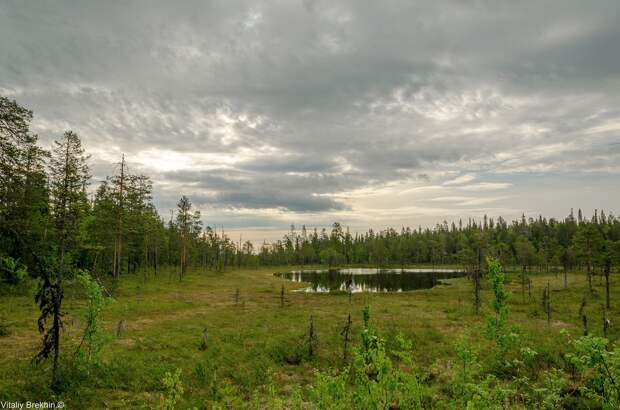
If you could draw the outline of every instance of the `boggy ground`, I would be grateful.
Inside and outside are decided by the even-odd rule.
[[[4,295],[0,301],[0,316],[8,326],[9,335],[0,337],[0,400],[64,400],[68,408],[158,408],[163,390],[162,379],[165,373],[180,368],[185,392],[177,408],[210,407],[216,401],[231,400],[235,408],[265,405],[270,397],[287,397],[300,385],[302,394],[313,381],[315,370],[342,367],[342,328],[351,312],[353,345],[359,341],[362,307],[371,306],[372,322],[389,343],[398,332],[413,340],[415,361],[428,377],[435,400],[439,403],[446,394],[446,382],[450,379],[456,355],[455,344],[460,335],[467,335],[483,354],[486,342],[482,336],[490,292],[484,280],[482,293],[483,307],[479,316],[472,312],[472,283],[466,278],[454,279],[433,289],[391,294],[354,294],[350,303],[348,294],[309,294],[292,291],[305,286],[273,276],[274,272],[290,268],[245,268],[227,272],[193,271],[180,282],[173,270],[154,276],[124,276],[116,286],[105,283],[113,296],[103,314],[104,326],[110,336],[102,352],[101,363],[85,375],[69,367],[83,327],[81,315],[85,302],[77,285],[69,283],[64,297],[65,325],[62,342],[65,392],[55,395],[48,389],[50,362],[35,367],[29,363],[41,342],[36,327],[38,311],[32,296],[33,288],[20,295]],[[523,295],[518,274],[508,274],[510,322],[523,330],[523,342],[537,350],[541,369],[560,362],[568,348],[559,330],[566,329],[577,337],[582,331],[578,310],[583,297],[587,295],[586,312],[591,333],[603,334],[601,306],[604,302],[604,288],[598,277],[594,277],[595,293],[588,293],[585,274],[568,274],[568,288],[564,290],[562,273],[532,274],[532,296]],[[620,331],[620,291],[612,280],[612,308],[606,314],[612,325],[607,336],[615,342]],[[549,281],[551,289],[552,320],[549,328],[541,303],[542,289]],[[316,357],[308,357],[307,337],[310,315],[314,318],[317,340]],[[209,333],[207,349],[199,349],[205,326]],[[116,333],[119,320],[124,320],[124,328],[118,337]],[[279,296],[283,285],[285,289],[284,307]],[[239,288],[239,301],[234,300]]]

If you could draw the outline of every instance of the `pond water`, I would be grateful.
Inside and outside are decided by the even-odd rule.
[[[353,293],[362,292],[398,292],[432,288],[443,280],[458,277],[465,276],[465,271],[454,269],[380,269],[357,268],[349,269],[299,270],[274,274],[291,281],[310,284],[310,286],[299,291],[314,293],[346,292],[350,289]]]

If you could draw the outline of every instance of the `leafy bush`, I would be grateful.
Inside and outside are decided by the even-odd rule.
[[[617,347],[612,350],[608,350],[608,340],[604,338],[589,335],[581,337],[570,342],[575,347],[575,351],[566,355],[568,360],[580,374],[582,382],[581,392],[587,397],[597,403],[605,409],[615,409],[620,408],[620,358],[620,348]]]
[[[83,287],[87,298],[87,306],[83,314],[85,325],[82,341],[78,347],[78,351],[82,354],[82,357],[86,362],[97,361],[102,347],[109,338],[103,331],[100,321],[100,315],[107,303],[106,299],[104,298],[101,285],[86,272],[82,271],[77,274],[77,279]]]
[[[177,403],[185,392],[181,380],[181,375],[182,371],[179,367],[174,373],[166,372],[166,373],[162,380],[166,392],[160,396],[160,406],[162,410],[174,410]]]
[[[362,343],[357,347],[351,373],[347,370],[332,375],[327,373],[317,372],[315,383],[311,390],[311,395],[314,405],[318,408],[341,409],[355,408],[366,409],[402,408],[414,409],[423,408],[426,392],[411,356],[412,344],[401,336],[396,337],[400,349],[387,353],[385,346],[385,341],[381,338],[370,324],[370,309],[366,306],[363,311],[363,318]]]
[[[495,365],[499,371],[505,371],[510,369],[511,365],[510,354],[519,343],[520,337],[520,332],[517,326],[508,327],[508,294],[504,286],[505,277],[500,264],[495,258],[487,257],[488,274],[488,278],[493,295],[490,305],[492,313],[487,316],[487,320],[486,337],[495,343],[496,347]]]
[[[20,262],[19,259],[15,259],[11,257],[2,257],[0,260],[0,282],[11,285],[17,285],[24,281],[27,276],[27,267]]]

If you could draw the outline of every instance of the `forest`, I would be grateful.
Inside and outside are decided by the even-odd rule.
[[[44,149],[30,128],[33,113],[10,98],[0,97],[0,293],[3,299],[0,312],[0,400],[65,401],[70,408],[369,408],[620,408],[620,349],[616,344],[620,331],[619,289],[616,276],[620,262],[620,219],[609,210],[595,210],[591,216],[569,208],[562,220],[540,216],[510,220],[485,216],[437,223],[434,227],[407,227],[355,233],[337,221],[331,227],[294,227],[279,241],[257,245],[228,237],[224,228],[203,223],[209,220],[182,191],[173,214],[163,217],[154,206],[150,177],[130,172],[124,155],[103,181],[93,181],[87,153],[78,134],[69,130],[58,136],[51,149]],[[272,274],[294,267],[335,268],[342,267],[454,267],[468,273],[445,286],[395,295],[305,295]]]
[[[378,232],[352,233],[338,222],[327,228],[291,227],[290,232],[275,243],[263,243],[257,250],[251,241],[239,243],[225,235],[224,227],[204,226],[201,215],[187,196],[181,195],[175,211],[167,220],[159,214],[152,201],[152,183],[148,176],[128,173],[124,155],[115,168],[116,173],[101,181],[92,181],[88,168],[88,154],[82,149],[79,136],[71,131],[59,136],[51,153],[40,147],[28,127],[33,113],[3,96],[2,103],[2,256],[20,260],[34,277],[40,273],[38,261],[67,256],[66,267],[70,273],[78,269],[87,269],[96,276],[110,276],[117,279],[122,275],[150,271],[155,275],[162,266],[179,266],[180,277],[191,267],[219,270],[244,266],[338,264],[389,265],[428,264],[436,265],[449,264],[480,269],[486,255],[496,257],[503,265],[548,271],[560,267],[566,271],[576,266],[585,267],[588,273],[601,272],[612,262],[620,239],[620,220],[610,212],[595,210],[591,218],[571,209],[563,220],[541,217],[507,221],[500,217],[495,220],[484,215],[478,220],[443,221],[432,228],[388,228]]]

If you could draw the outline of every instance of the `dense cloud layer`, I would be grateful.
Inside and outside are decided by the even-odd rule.
[[[565,215],[570,207],[614,209],[620,198],[617,181],[620,174],[620,30],[618,1],[499,2],[495,1],[363,2],[302,1],[246,2],[25,2],[14,0],[0,4],[0,94],[11,96],[35,111],[34,127],[46,144],[69,127],[80,134],[93,155],[93,170],[98,178],[111,172],[123,151],[133,168],[153,175],[156,201],[164,215],[181,193],[189,194],[203,211],[207,223],[241,228],[282,229],[289,223],[324,224],[337,219],[358,228],[425,224],[486,213],[513,217],[523,212]]]

